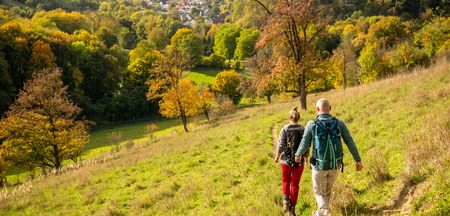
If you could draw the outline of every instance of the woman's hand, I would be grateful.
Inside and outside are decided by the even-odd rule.
[[[277,152],[274,158],[275,163],[279,163],[280,159],[280,154],[281,153]]]
[[[279,163],[280,158],[276,156],[274,159],[275,163]]]

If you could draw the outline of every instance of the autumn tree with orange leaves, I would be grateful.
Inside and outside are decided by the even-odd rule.
[[[261,48],[273,44],[281,44],[287,52],[285,54],[285,71],[291,71],[296,80],[296,86],[292,89],[287,89],[284,91],[292,91],[300,94],[301,109],[306,109],[307,85],[313,80],[310,76],[313,72],[315,67],[319,64],[319,59],[312,45],[314,41],[323,31],[326,27],[329,19],[325,16],[327,8],[326,6],[320,5],[313,0],[277,0],[274,6],[269,8],[262,0],[252,0],[264,9],[269,16],[267,23],[263,26],[262,38],[257,42],[257,47]]]

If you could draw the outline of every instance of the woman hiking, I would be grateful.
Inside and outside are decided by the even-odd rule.
[[[304,158],[299,162],[295,162],[295,154],[303,136],[304,127],[298,123],[300,115],[295,106],[289,111],[288,116],[289,124],[287,124],[281,129],[279,137],[279,142],[276,150],[276,154],[274,159],[276,163],[280,162],[282,173],[282,182],[283,204],[283,208],[284,212],[292,216],[295,216],[295,207],[297,203],[300,179],[304,168],[303,164],[305,160]]]

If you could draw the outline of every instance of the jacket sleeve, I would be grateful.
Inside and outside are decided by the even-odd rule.
[[[343,141],[344,141],[353,157],[353,158],[356,162],[360,162],[361,160],[358,150],[354,141],[347,127],[343,121],[339,121],[339,127]]]
[[[313,121],[309,121],[307,125],[306,126],[301,142],[297,151],[295,155],[298,156],[304,155],[304,154],[309,152],[309,150],[311,143],[313,134],[312,133],[312,127]]]
[[[286,136],[285,127],[283,127],[280,131],[279,138],[278,147],[277,145],[277,150],[279,153],[283,152],[286,148]]]

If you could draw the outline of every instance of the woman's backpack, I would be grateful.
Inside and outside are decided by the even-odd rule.
[[[295,162],[295,154],[299,146],[304,132],[304,128],[302,127],[294,127],[296,128],[290,127],[286,127],[285,129],[287,134],[286,141],[286,148],[284,152],[286,159],[288,165],[297,167],[304,163],[303,158],[302,159],[301,163]]]

